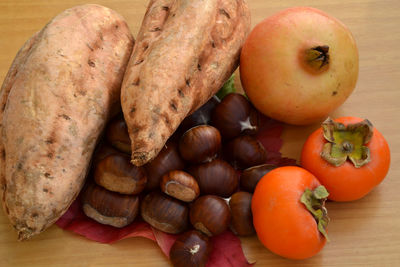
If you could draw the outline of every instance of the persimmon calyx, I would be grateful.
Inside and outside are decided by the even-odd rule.
[[[359,168],[371,161],[371,157],[369,149],[366,145],[371,140],[373,133],[373,126],[367,119],[361,122],[347,125],[333,121],[332,119],[328,118],[322,123],[323,135],[326,141],[328,141],[323,147],[321,154],[321,157],[336,167],[341,166],[348,159],[352,162],[355,167]]]
[[[308,65],[313,69],[317,71],[318,71],[322,70],[324,66],[328,66],[329,64],[330,59],[329,50],[329,46],[325,45],[321,45],[323,46],[318,46],[310,48],[305,51],[305,60]]]
[[[326,229],[330,220],[328,216],[327,208],[326,210],[325,206],[325,202],[329,194],[324,186],[320,185],[313,190],[307,188],[302,195],[300,201],[304,204],[307,209],[313,216],[317,223],[317,227],[320,233],[326,238],[328,242],[330,241],[328,236],[326,232]]]

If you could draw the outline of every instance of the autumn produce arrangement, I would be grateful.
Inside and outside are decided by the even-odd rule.
[[[30,239],[56,222],[59,226],[100,242],[109,243],[127,237],[142,236],[155,240],[174,266],[248,266],[237,237],[255,235],[266,248],[278,255],[292,259],[305,259],[317,254],[333,237],[329,236],[328,226],[330,219],[325,205],[326,201],[353,201],[364,197],[386,177],[390,163],[389,146],[381,133],[366,119],[351,117],[332,119],[327,116],[347,99],[355,87],[358,76],[358,53],[356,43],[349,29],[338,20],[314,8],[299,7],[287,9],[263,20],[251,30],[250,13],[245,0],[183,0],[151,0],[135,41],[124,19],[114,11],[98,5],[86,5],[70,8],[57,16],[25,43],[16,56],[4,81],[1,91],[0,130],[0,178],[3,209],[21,240]],[[322,126],[309,136],[302,150],[300,163],[281,157],[280,122],[298,125],[322,122]],[[235,92],[233,72],[238,68],[245,95]]]

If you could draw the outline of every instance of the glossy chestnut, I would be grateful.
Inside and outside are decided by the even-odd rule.
[[[234,233],[240,236],[246,236],[254,234],[255,230],[253,224],[253,218],[251,208],[251,204],[252,194],[248,192],[240,191],[242,192],[237,192],[230,197],[229,204],[231,212],[231,227]]]
[[[131,153],[131,143],[128,132],[127,126],[124,119],[122,115],[120,115],[115,117],[111,120],[107,126],[106,131],[106,138],[111,145],[120,151],[129,154]]]
[[[190,221],[194,228],[200,231],[208,236],[214,236],[220,234],[226,230],[229,226],[231,218],[229,207],[225,200],[217,196],[211,195],[206,195],[200,197],[194,202],[190,208]]]
[[[187,173],[183,171],[178,170],[174,170],[169,172],[163,176],[161,182],[160,186],[162,191],[166,194],[182,201],[186,202],[190,202],[197,198],[200,194],[200,190],[197,182],[194,177]]]
[[[169,140],[164,147],[155,158],[151,162],[147,163],[144,167],[147,173],[148,180],[146,186],[146,190],[153,190],[159,187],[161,180],[162,176],[168,172],[174,170],[182,170],[185,166],[185,164],[181,157],[179,153],[177,144]]]
[[[201,194],[217,195],[223,197],[228,197],[234,193],[237,189],[239,184],[239,177],[236,171],[230,164],[223,160],[219,159],[214,159],[216,160],[198,165],[191,166],[188,171],[197,181],[199,185]]]
[[[181,123],[177,131],[183,133],[190,129],[191,128],[200,125],[206,125],[210,124],[211,120],[211,115],[214,109],[220,102],[220,101],[217,96],[213,95],[215,96],[212,97],[203,105],[193,113],[185,118]]]
[[[188,228],[189,222],[188,218],[189,210],[185,203],[161,193],[162,192],[153,191],[146,195],[142,201],[140,210],[142,218],[145,221],[155,228],[164,232],[174,234],[182,233]]]
[[[139,198],[134,195],[125,195],[109,191],[93,183],[89,183],[82,193],[82,209],[86,215],[100,223],[120,228],[130,224],[137,216],[139,209]]]
[[[274,169],[278,167],[277,166],[273,164],[261,164],[263,165],[259,165],[248,168],[242,171],[241,175],[240,176],[240,185],[241,189],[251,193],[253,193],[257,184],[262,177],[269,172]]]
[[[147,177],[145,172],[142,167],[138,167],[130,163],[130,156],[120,153],[117,154],[112,154],[106,157],[97,163],[95,167],[94,174],[94,179],[97,184],[111,191],[116,192],[123,194],[137,194],[141,192],[145,187],[147,181]]]
[[[236,168],[241,169],[246,168],[265,163],[267,154],[265,149],[263,146],[255,137],[247,135],[243,135],[238,137],[237,137],[228,143],[224,148],[224,154],[230,163]]]
[[[198,231],[195,230],[191,230],[180,235],[176,240],[171,248],[169,256],[172,263],[174,267],[204,267],[208,260],[210,254],[212,250],[212,245],[207,236]]]
[[[246,98],[241,94],[235,93],[231,93],[224,97],[222,101],[215,107],[212,114],[211,125],[215,126],[220,132],[224,139],[231,139],[240,135],[241,134],[253,134],[257,133],[259,126],[259,116],[257,111]]]
[[[97,164],[97,163],[106,157],[113,154],[121,154],[121,152],[106,142],[101,142],[96,148],[93,154],[92,159],[92,163],[95,167]]]
[[[185,132],[181,138],[179,144],[179,152],[183,159],[192,163],[200,163],[209,161],[214,158],[221,147],[221,136],[218,130],[214,127],[206,125],[201,125],[192,128]]]

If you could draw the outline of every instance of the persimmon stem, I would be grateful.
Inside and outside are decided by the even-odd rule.
[[[346,125],[336,122],[329,118],[322,124],[324,138],[327,142],[323,147],[321,154],[321,157],[331,164],[337,167],[342,165],[348,159],[353,163],[356,168],[360,168],[372,160],[371,159],[369,148],[366,145],[372,137],[373,131],[373,125],[367,120],[353,124]]]
[[[318,231],[327,239],[328,243],[330,240],[326,232],[326,229],[330,219],[329,219],[327,211],[325,207],[325,202],[329,194],[324,186],[321,185],[313,190],[307,188],[302,195],[300,201],[305,205],[307,209],[313,216],[317,223]]]

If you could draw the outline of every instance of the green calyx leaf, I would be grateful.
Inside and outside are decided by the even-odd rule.
[[[227,95],[231,93],[235,93],[236,91],[236,89],[234,83],[235,74],[232,74],[230,78],[226,81],[222,88],[216,93],[217,97],[221,100]]]
[[[321,185],[313,190],[307,188],[302,195],[300,201],[304,204],[307,209],[313,216],[317,223],[317,227],[319,231],[327,240],[329,242],[330,240],[326,232],[327,227],[330,219],[329,219],[327,211],[325,207],[325,202],[329,194],[324,186]]]
[[[369,148],[365,145],[371,140],[373,133],[373,125],[367,120],[358,123],[346,125],[336,122],[329,118],[322,124],[323,133],[325,140],[328,141],[324,146],[320,156],[330,163],[335,166],[340,166],[348,159],[353,163],[356,168],[359,168],[371,161]]]

